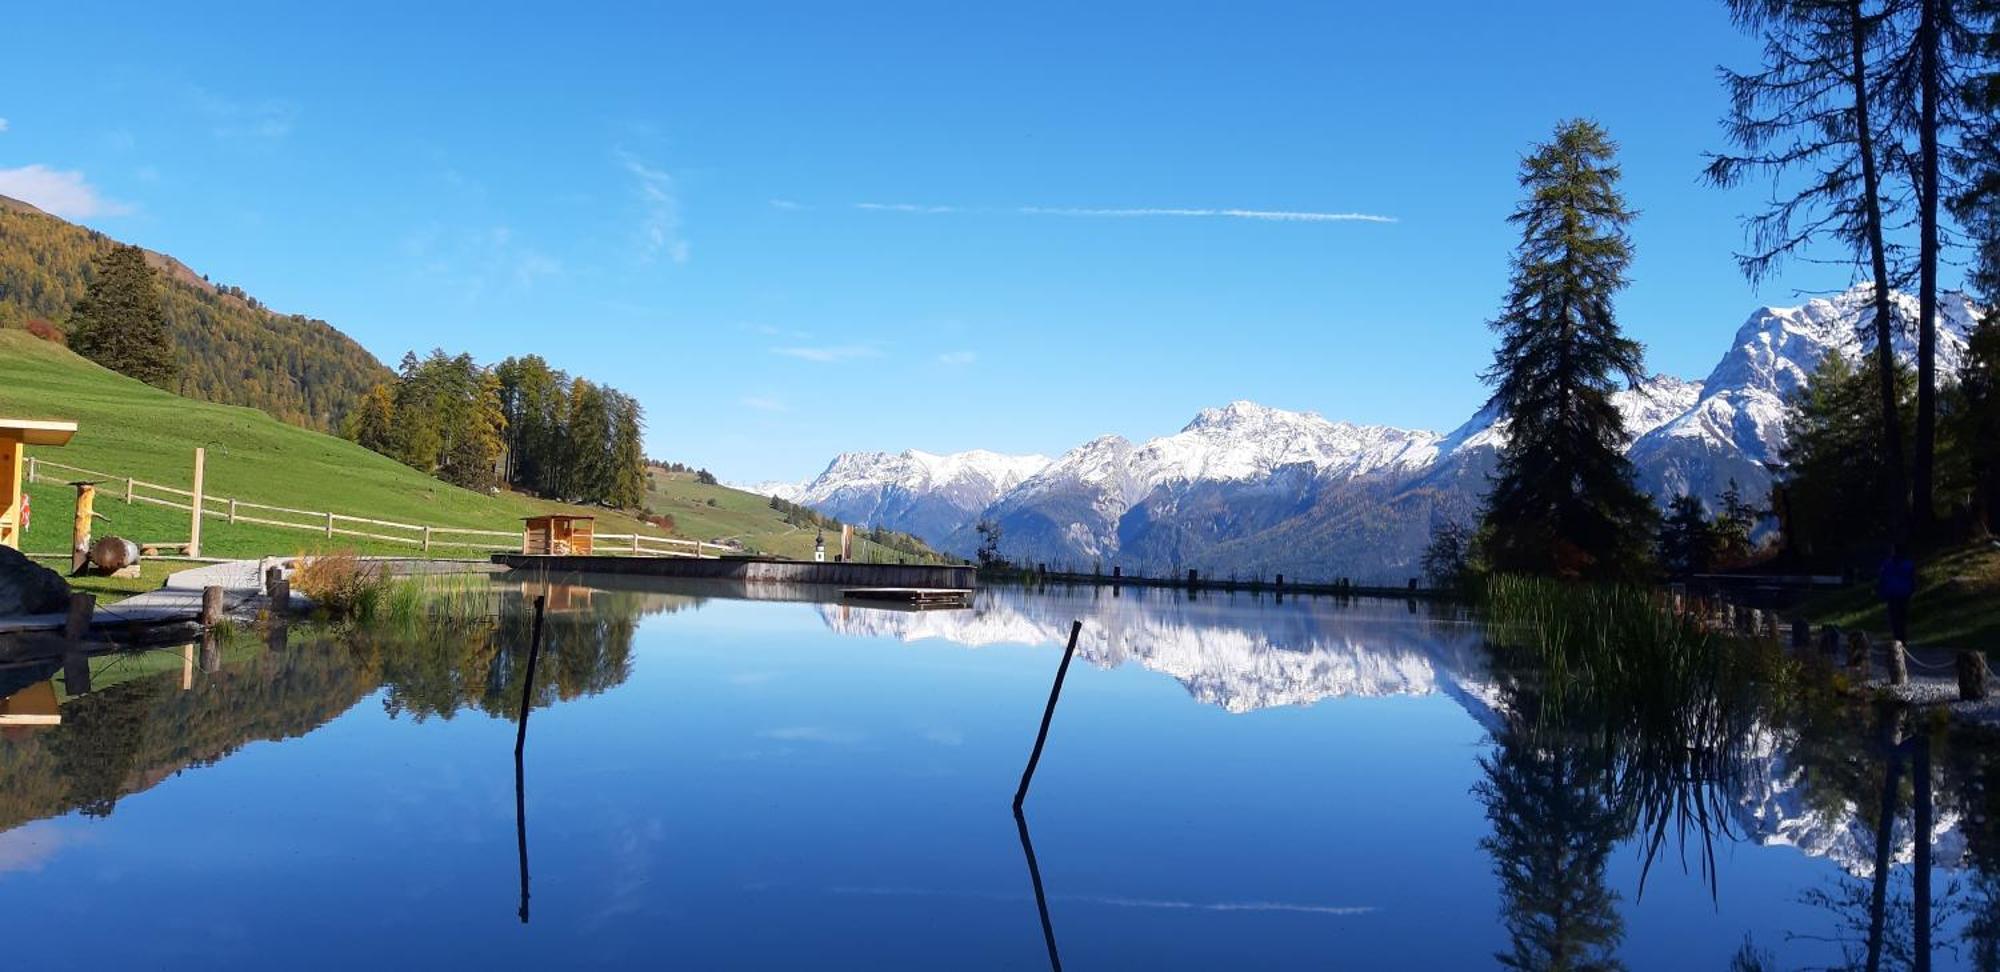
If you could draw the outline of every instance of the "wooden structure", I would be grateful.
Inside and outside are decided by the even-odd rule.
[[[24,496],[22,477],[27,446],[67,446],[77,429],[76,423],[65,421],[43,421],[0,418],[0,546],[19,548],[24,525],[22,519]]]
[[[581,515],[547,514],[525,518],[522,536],[522,551],[524,555],[586,556],[592,553],[594,534],[594,517]]]
[[[920,610],[938,608],[969,608],[973,591],[969,589],[933,588],[906,588],[884,587],[880,588],[849,588],[842,591],[843,597],[850,600],[888,603]]]

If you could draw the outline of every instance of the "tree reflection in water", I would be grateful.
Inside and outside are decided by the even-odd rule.
[[[1672,853],[1718,897],[1717,842],[1746,839],[1761,800],[1788,822],[1808,827],[1841,875],[1800,895],[1802,901],[1830,916],[1828,926],[1791,930],[1789,940],[1836,945],[1842,969],[1928,969],[1938,949],[1958,954],[1980,969],[2000,969],[2000,805],[1984,784],[1996,750],[1990,733],[1946,730],[1942,720],[1893,706],[1873,711],[1836,690],[1828,676],[1785,657],[1776,647],[1669,628],[1612,638],[1602,629],[1572,622],[1493,651],[1498,724],[1477,788],[1493,830],[1482,846],[1493,857],[1511,948],[1497,958],[1508,967],[1530,969],[1617,968],[1622,898],[1604,877],[1611,850],[1629,840],[1642,864],[1635,896],[1642,897],[1659,856]],[[1730,965],[1739,970],[1771,967],[1769,955],[1747,940]],[[1941,890],[1931,888],[1932,848],[1944,849],[1949,878]],[[1966,840],[1963,852],[1938,841],[1938,834],[1956,832]]]
[[[449,719],[468,710],[511,721],[520,713],[532,618],[521,599],[509,596],[495,618],[421,624],[393,631],[295,627],[277,648],[257,633],[240,631],[218,648],[217,668],[183,691],[179,665],[163,668],[162,652],[96,656],[94,679],[78,680],[61,707],[61,724],[7,736],[0,747],[0,833],[34,820],[75,812],[109,816],[120,800],[183,771],[217,763],[250,742],[300,737],[332,720],[378,689],[390,715]],[[585,608],[551,616],[532,705],[543,707],[609,690],[631,674],[634,634],[643,615],[681,607],[691,601],[646,594],[597,591]],[[50,661],[35,677],[49,679],[58,662]]]

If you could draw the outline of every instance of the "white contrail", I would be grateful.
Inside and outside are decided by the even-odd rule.
[[[1062,207],[1020,207],[1016,211],[1024,214],[1099,217],[1150,217],[1155,216],[1217,218],[1229,218],[1289,222],[1350,222],[1395,223],[1397,218],[1375,214],[1237,209],[1169,208],[1084,208]]]
[[[1022,206],[1007,208],[987,208],[901,203],[862,202],[854,204],[854,208],[869,211],[927,214],[1000,213],[1081,217],[1137,218],[1150,217],[1179,217],[1241,219],[1281,222],[1360,222],[1384,224],[1399,222],[1395,217],[1365,213],[1242,209],[1238,208],[1185,208],[1153,207],[1131,208]]]

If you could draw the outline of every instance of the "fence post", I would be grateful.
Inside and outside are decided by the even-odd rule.
[[[25,478],[28,483],[33,484],[37,482],[38,470],[36,457],[30,455],[27,460],[27,465]]]
[[[127,505],[131,505],[134,500],[134,478],[128,477],[126,483],[124,501]]]
[[[633,556],[638,556],[640,552],[640,536],[636,531],[632,534],[631,545],[631,552]]]
[[[204,501],[205,448],[197,447],[194,454],[194,469],[192,495],[191,532],[187,553],[188,557],[200,557],[201,530]]]
[[[424,525],[422,535],[422,548],[423,552],[428,553],[431,549],[431,526]]]
[[[334,514],[330,512],[326,513],[325,532],[325,536],[331,539],[334,535],[335,530],[334,523]]]
[[[237,499],[231,498],[228,502],[228,523],[232,525],[236,524],[237,520]]]

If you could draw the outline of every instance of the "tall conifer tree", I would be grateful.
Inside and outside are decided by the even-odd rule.
[[[1626,230],[1633,216],[1620,195],[1614,143],[1596,123],[1579,120],[1566,122],[1522,161],[1520,180],[1527,197],[1509,218],[1523,233],[1513,261],[1512,284],[1501,314],[1491,325],[1502,336],[1493,367],[1484,376],[1495,388],[1490,403],[1511,426],[1488,502],[1489,559],[1496,570],[1595,578],[1626,576],[1645,564],[1655,509],[1636,487],[1634,471],[1623,450],[1630,438],[1612,398],[1620,381],[1635,384],[1642,379],[1642,348],[1619,331],[1612,299],[1624,286],[1632,252]]]
[[[1899,153],[1884,147],[1883,65],[1892,46],[1885,17],[1859,0],[1727,0],[1738,26],[1763,38],[1764,65],[1758,73],[1721,72],[1732,101],[1726,127],[1742,154],[1713,156],[1706,176],[1718,186],[1734,187],[1757,173],[1777,177],[1796,170],[1807,174],[1790,195],[1780,195],[1767,210],[1746,220],[1752,251],[1738,257],[1745,276],[1756,283],[1786,261],[1829,235],[1848,249],[1872,280],[1872,319],[1866,336],[1874,346],[1879,457],[1888,486],[1881,497],[1890,533],[1900,536],[1908,517],[1909,502],[1893,340],[1897,319],[1889,295],[1900,274],[1901,254],[1890,245],[1886,227],[1905,201],[1885,191],[1885,162]]]
[[[68,322],[68,343],[73,350],[100,365],[158,387],[174,390],[179,367],[168,329],[161,295],[152,269],[145,263],[144,252],[136,246],[118,245],[95,262],[95,275]]]

